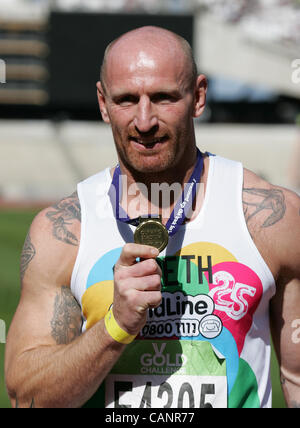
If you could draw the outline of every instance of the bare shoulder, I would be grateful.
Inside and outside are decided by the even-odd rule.
[[[22,283],[26,280],[26,275],[32,267],[39,271],[42,265],[45,272],[55,270],[57,273],[64,266],[64,271],[60,273],[66,278],[62,278],[64,285],[70,277],[77,254],[80,238],[81,212],[77,191],[71,195],[63,199],[56,204],[44,209],[34,218],[26,238],[21,256],[20,270]]]
[[[268,182],[245,168],[244,173],[243,200],[244,211],[247,223],[250,224],[252,219],[254,220],[253,224],[258,228],[268,228],[280,222],[280,226],[295,220],[298,224],[300,211],[300,197],[292,191],[282,187],[274,185]]]
[[[79,242],[79,236],[80,230],[79,225],[81,221],[81,212],[80,205],[77,192],[75,192],[70,196],[66,197],[56,204],[57,205],[52,206],[45,211],[45,216],[50,222],[52,229],[52,233],[53,237],[62,242],[74,246],[78,246]]]
[[[295,264],[298,256],[300,258],[300,197],[295,193],[285,188],[271,184],[245,168],[244,173],[243,200],[243,207],[246,221],[249,231],[255,242],[272,266],[279,271],[281,266],[285,265],[289,261]],[[300,259],[298,257],[298,266]]]
[[[7,354],[6,363],[7,371],[15,360],[16,356],[35,347],[69,343],[80,335],[81,329],[81,310],[70,288],[71,277],[78,250],[80,238],[80,206],[76,192],[70,196],[63,199],[59,202],[41,211],[34,219],[27,234],[21,255],[20,266],[21,288],[21,297],[9,330],[6,350]]]

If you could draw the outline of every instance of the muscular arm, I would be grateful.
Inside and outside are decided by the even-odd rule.
[[[31,308],[25,304],[20,313],[16,315],[15,324],[10,332],[13,341],[18,340],[18,344],[12,345],[7,357],[6,382],[13,405],[20,407],[32,407],[33,403],[35,407],[48,408],[58,408],[81,407],[95,392],[120,355],[123,347],[112,340],[107,334],[102,321],[101,321],[86,333],[81,336],[74,337],[80,326],[78,309],[75,309],[74,299],[70,292],[68,287],[62,287],[52,299],[53,307],[52,319],[46,318],[48,326],[48,336],[46,336],[46,324],[45,320],[38,329],[27,331],[31,326],[32,320],[26,318],[22,312],[24,310],[34,311],[36,316],[42,316],[35,307]],[[45,334],[36,331],[41,329],[45,330]],[[16,355],[12,355],[13,350],[17,351]]]
[[[92,328],[81,335],[81,311],[70,289],[70,280],[77,253],[80,231],[80,216],[78,199],[75,194],[56,205],[41,212],[34,221],[25,242],[21,260],[21,272],[22,280],[21,299],[9,331],[6,348],[5,373],[7,388],[13,407],[65,407],[80,407],[95,393],[126,347],[112,339],[106,330],[103,320],[99,320]],[[128,244],[123,250],[115,270],[114,314],[119,325],[128,333],[137,334],[145,323],[147,307],[160,304],[161,299],[160,286],[161,271],[154,260],[146,260],[141,263],[135,264],[136,257],[152,259],[158,255],[151,247]]]
[[[272,324],[271,324],[273,340],[280,367],[280,376],[282,388],[288,408],[300,408],[300,336],[299,332],[300,320],[299,304],[300,300],[300,280],[295,279],[288,282],[283,277],[282,282],[279,286],[279,291],[274,298],[271,304],[271,316]]]
[[[26,238],[21,258],[21,270],[22,286],[20,302],[9,331],[6,349],[5,369],[7,389],[13,406],[18,407],[79,407],[85,403],[96,390],[114,363],[119,357],[124,347],[113,341],[105,330],[103,320],[81,336],[81,311],[69,288],[71,274],[77,252],[80,222],[78,201],[75,194],[55,206],[41,212],[34,221]]]
[[[300,217],[299,213],[300,209],[300,198],[290,192],[285,192],[286,204],[287,207],[285,217],[285,221],[280,233],[281,243],[279,247],[280,265],[280,269],[277,280],[277,292],[272,301],[270,309],[273,340],[280,366],[282,388],[288,407],[293,408],[300,408],[300,344],[295,335],[295,325],[299,327],[298,322],[300,318]]]
[[[283,188],[272,186],[247,171],[246,176],[246,183],[243,194],[244,213],[249,230],[256,244],[273,273],[276,281],[276,293],[270,304],[270,315],[272,336],[280,367],[282,387],[288,407],[300,407],[300,344],[294,331],[299,325],[297,319],[300,323],[300,198],[295,194]]]

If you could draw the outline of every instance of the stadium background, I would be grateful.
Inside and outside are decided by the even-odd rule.
[[[162,26],[178,32],[187,38],[192,44],[200,71],[205,73],[209,80],[208,104],[204,115],[196,124],[197,141],[199,148],[233,159],[242,161],[245,166],[272,182],[300,192],[300,58],[300,1],[294,0],[142,0],[1,0],[0,11],[0,289],[0,408],[10,407],[4,383],[3,369],[5,344],[5,333],[8,329],[19,299],[19,259],[25,237],[34,215],[42,208],[73,192],[77,182],[116,162],[116,157],[110,129],[102,123],[98,111],[95,87],[104,49],[107,43],[126,30],[148,24]],[[285,407],[280,387],[277,361],[272,353],[273,407]]]

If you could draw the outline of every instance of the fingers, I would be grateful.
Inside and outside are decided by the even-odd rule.
[[[115,266],[114,273],[114,316],[120,327],[131,334],[137,334],[145,324],[147,317],[147,309],[158,307],[162,300],[161,288],[161,282],[162,272],[155,258],[159,255],[159,251],[154,247],[136,244],[126,244],[123,248],[121,255]],[[137,258],[144,259],[137,264]]]
[[[161,269],[155,259],[148,259],[143,261],[132,266],[124,267],[126,266],[117,266],[117,270],[115,267],[115,279],[120,280],[125,279],[129,277],[134,278],[139,278],[157,274],[161,277],[162,273]]]
[[[161,304],[162,296],[160,291],[147,291],[145,292],[139,292],[137,296],[136,311],[141,314],[144,314],[148,309],[157,307]]]
[[[115,266],[115,270],[122,266],[131,266],[136,264],[136,258],[146,259],[155,258],[159,256],[159,252],[156,248],[149,246],[137,244],[126,244],[123,248],[122,252],[118,261]]]
[[[161,276],[158,274],[153,274],[155,275],[144,276],[141,282],[141,278],[131,278],[130,285],[126,285],[126,279],[122,280],[120,280],[119,285],[122,291],[120,292],[125,292],[126,294],[127,289],[132,289],[140,291],[161,291]]]
[[[120,268],[115,274],[115,282],[118,286],[118,291],[120,295],[125,294],[130,290],[141,291],[161,291],[161,282],[162,272],[159,266],[156,261],[152,259],[148,259],[133,266],[125,267]]]

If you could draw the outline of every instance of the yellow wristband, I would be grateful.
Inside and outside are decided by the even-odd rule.
[[[129,344],[135,339],[136,335],[131,335],[122,329],[118,324],[114,317],[112,308],[112,306],[107,314],[106,313],[105,319],[105,323],[106,329],[109,334],[113,339],[119,343],[124,344]]]

